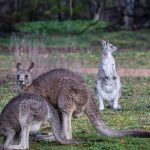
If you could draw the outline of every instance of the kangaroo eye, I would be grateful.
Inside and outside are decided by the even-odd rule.
[[[20,76],[18,74],[17,76],[18,80]]]
[[[28,75],[25,75],[25,78],[28,78]]]

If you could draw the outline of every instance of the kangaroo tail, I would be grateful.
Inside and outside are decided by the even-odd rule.
[[[97,103],[96,102],[96,98],[95,100],[93,96],[92,95],[85,109],[85,112],[90,121],[98,131],[101,135],[102,134],[106,136],[113,137],[122,137],[127,136],[138,137],[145,138],[150,137],[150,132],[146,131],[133,131],[135,130],[131,131],[116,131],[110,128],[105,124],[100,115]]]

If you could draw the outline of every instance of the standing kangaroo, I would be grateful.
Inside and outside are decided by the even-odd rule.
[[[150,132],[144,131],[115,131],[111,129],[105,124],[100,115],[98,106],[96,102],[96,100],[92,94],[83,78],[77,74],[65,69],[55,69],[41,75],[37,78],[33,80],[30,84],[25,85],[21,85],[25,83],[19,78],[23,76],[26,77],[23,79],[27,80],[28,76],[27,75],[23,73],[21,63],[16,64],[17,69],[17,73],[16,71],[17,78],[17,82],[20,87],[21,91],[19,92],[24,93],[28,92],[30,93],[34,93],[41,96],[59,112],[59,116],[61,121],[62,132],[62,136],[66,139],[72,139],[71,118],[74,117],[80,117],[85,111],[85,113],[91,122],[98,131],[101,134],[112,137],[134,136],[135,137],[150,137]],[[33,66],[33,62],[31,65],[28,70],[30,71]],[[19,72],[21,73],[23,74],[19,74]]]
[[[121,109],[121,107],[119,103],[119,99],[121,95],[121,87],[120,78],[116,71],[115,62],[114,57],[113,59],[112,53],[117,50],[117,48],[107,41],[102,41],[103,52],[102,53],[102,57],[100,61],[99,66],[98,72],[96,80],[96,90],[100,105],[99,106],[99,110],[104,110],[104,100],[107,100],[109,105],[114,109]]]
[[[34,94],[26,93],[18,96],[12,99],[5,107],[0,115],[0,135],[4,136],[3,147],[9,149],[29,149],[29,134],[35,133],[39,130],[42,123],[46,120],[50,122],[52,127],[55,138],[61,143],[64,144],[70,144],[70,143],[69,139],[68,141],[62,138],[60,134],[61,132],[60,120],[59,119],[58,112],[42,98]],[[19,141],[15,141],[18,134],[20,138]],[[17,142],[18,145],[13,145],[14,142]]]

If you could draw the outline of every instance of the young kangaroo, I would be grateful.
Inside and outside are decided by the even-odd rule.
[[[57,111],[42,98],[34,94],[26,93],[24,93],[12,99],[5,107],[0,115],[0,135],[4,136],[4,140],[3,144],[4,148],[11,149],[29,149],[29,133],[32,134],[36,132],[40,129],[41,124],[46,120],[50,122],[52,127],[55,138],[61,143],[64,144],[69,144],[72,142],[68,140],[66,140],[61,137],[61,129],[59,117]],[[15,137],[20,133],[20,137],[19,141],[15,141]],[[13,145],[13,142],[19,142],[19,144],[17,145]]]
[[[114,109],[121,109],[121,107],[119,103],[119,99],[121,95],[121,87],[120,78],[116,71],[115,62],[114,57],[113,59],[112,53],[117,50],[117,48],[107,41],[102,41],[102,45],[103,49],[102,57],[100,61],[99,68],[96,80],[96,90],[100,105],[99,104],[99,109],[102,110],[104,110],[104,100],[107,100],[109,105]]]
[[[62,136],[66,139],[72,139],[71,120],[72,116],[75,117],[80,117],[85,111],[85,113],[91,122],[98,131],[100,133],[107,136],[116,137],[129,136],[146,137],[150,137],[150,132],[142,131],[115,131],[109,128],[103,121],[99,113],[99,109],[96,100],[92,94],[83,78],[77,74],[65,69],[55,69],[41,75],[37,78],[32,81],[33,82],[23,87],[20,92],[25,93],[25,92],[34,93],[41,96],[59,112],[59,116],[61,121],[62,132]],[[17,65],[17,82],[21,85],[19,79],[20,81],[20,74],[18,74],[18,73],[21,69],[22,68],[20,63],[18,64]]]

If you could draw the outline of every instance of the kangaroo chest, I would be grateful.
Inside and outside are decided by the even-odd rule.
[[[107,57],[109,58],[104,58],[106,59],[102,61],[101,64],[101,69],[102,67],[101,71],[103,71],[108,74],[111,75],[114,73],[115,63],[114,59],[112,58],[114,57]]]

